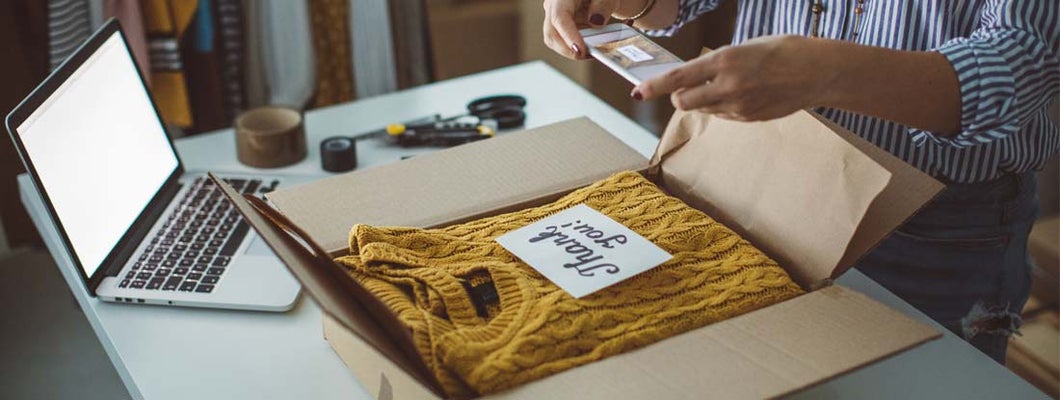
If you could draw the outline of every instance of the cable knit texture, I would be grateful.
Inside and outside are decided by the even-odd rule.
[[[697,328],[797,296],[803,292],[778,265],[744,239],[701,212],[668,195],[636,172],[623,172],[569,194],[554,203],[438,229],[390,228],[355,225],[350,234],[350,255],[336,259],[359,282],[381,299],[411,331],[418,351],[449,397],[466,397],[497,392],[565,370],[640,347]],[[496,237],[581,203],[586,204],[635,231],[675,256],[666,263],[622,282],[576,300],[495,242]],[[489,285],[497,291],[486,305],[473,288]]]

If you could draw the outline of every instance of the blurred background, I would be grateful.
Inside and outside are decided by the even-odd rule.
[[[234,116],[244,109],[267,104],[281,104],[309,110],[532,60],[543,60],[654,133],[660,133],[673,110],[668,101],[634,102],[629,97],[631,85],[595,61],[570,61],[552,53],[542,42],[542,0],[0,0],[0,48],[7,49],[7,59],[0,64],[0,112],[7,113],[108,17],[120,19],[172,137],[177,138],[231,126]],[[1009,367],[1055,397],[1060,393],[1058,362],[1060,355],[1060,319],[1057,315],[1057,293],[1060,288],[1060,228],[1056,215],[1060,206],[1057,158],[1039,175],[1043,217],[1030,246],[1036,260],[1034,297],[1028,306],[1023,336],[1014,338]],[[18,197],[15,178],[23,168],[5,133],[0,143],[0,284],[37,290],[61,284],[46,252]],[[729,43],[737,3],[730,1],[671,36],[657,41],[685,60],[695,57],[703,47],[715,48]],[[0,387],[13,381],[55,378],[59,370],[16,367],[50,357],[61,359],[102,357],[85,347],[19,346],[13,341],[26,335],[1,341],[5,360],[0,366]],[[21,309],[30,303],[24,296],[7,294],[0,331],[28,333]],[[76,305],[71,300],[52,311],[74,318],[63,325],[54,318],[41,318],[39,332],[79,332]],[[66,363],[75,379],[89,367]],[[78,343],[67,337],[49,339]],[[1053,101],[1054,121],[1059,102]]]
[[[172,137],[177,138],[228,127],[240,111],[265,104],[280,104],[308,110],[528,61],[543,60],[655,133],[660,133],[673,110],[668,101],[634,102],[628,95],[633,86],[595,60],[571,61],[553,53],[542,43],[543,8],[539,0],[31,0],[1,0],[0,5],[0,48],[8,49],[9,59],[0,65],[0,109],[5,115],[106,19],[113,17],[120,19],[138,63]],[[5,223],[7,239],[13,247],[40,242],[16,196],[14,176],[23,168],[5,133],[0,141],[0,217]],[[716,47],[729,43],[736,4],[731,2],[686,27],[677,36],[658,41],[685,60],[697,56],[703,46]]]

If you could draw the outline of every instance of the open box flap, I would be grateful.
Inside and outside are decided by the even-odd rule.
[[[670,121],[653,161],[653,169],[658,169],[667,187],[681,198],[732,228],[783,265],[800,285],[809,288],[815,287],[832,277],[876,198],[892,180],[892,173],[808,113],[801,111],[786,117],[769,121],[748,123],[715,118],[700,112],[677,112]]]
[[[740,399],[773,398],[793,393],[898,353],[940,336],[939,332],[857,292],[838,285],[833,285],[769,307],[713,324],[633,350],[558,373],[503,392],[487,395],[484,399],[575,399],[584,400],[701,398]],[[385,362],[366,355],[372,352],[351,333],[335,326],[335,322],[325,318],[324,329],[330,344],[376,398],[390,400],[420,399],[426,397],[421,388],[403,383],[401,376],[393,376]]]
[[[895,230],[932,199],[945,189],[944,184],[888,152],[816,113],[808,113],[833,130],[840,137],[884,167],[892,174],[891,181],[876,198],[851,241],[838,266],[832,273],[832,279],[836,278],[851,267],[863,256],[878,245],[886,236]]]
[[[429,227],[466,220],[479,215],[512,209],[527,201],[561,194],[604,178],[621,170],[643,170],[647,165],[646,159],[587,118],[582,117],[455,147],[379,167],[356,171],[273,192],[266,196],[280,211],[331,254],[341,254],[347,251],[349,231],[353,225]]]
[[[726,320],[536,381],[485,398],[492,400],[510,399],[576,398],[580,400],[700,398],[735,399],[775,398],[802,390],[941,336],[939,332],[857,292],[837,284],[772,306]]]
[[[210,179],[217,185],[249,224],[287,267],[326,314],[356,335],[380,354],[388,358],[413,380],[433,389],[440,387],[418,354],[416,354],[411,333],[401,325],[397,318],[383,303],[352,279],[314,243],[305,237],[301,230],[261,200],[248,195],[243,196],[227,183],[209,174]]]

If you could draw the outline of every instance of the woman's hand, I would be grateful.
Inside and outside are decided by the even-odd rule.
[[[683,111],[696,109],[730,119],[744,121],[767,120],[785,116],[801,109],[823,105],[834,73],[814,50],[808,38],[796,36],[768,36],[754,39],[737,46],[723,47],[694,59],[669,72],[640,84],[632,92],[634,98],[652,99],[669,93],[674,107]]]
[[[607,24],[611,14],[617,10],[619,5],[619,0],[545,0],[543,4],[545,15],[543,30],[544,43],[554,51],[566,57],[573,59],[582,59],[588,57],[587,47],[579,31],[579,26],[600,27]]]
[[[961,113],[960,85],[955,70],[946,57],[936,51],[902,51],[841,41],[793,36],[768,36],[754,39],[737,46],[724,47],[693,60],[667,73],[638,85],[631,94],[635,98],[649,99],[669,94],[675,107],[682,110],[698,109],[724,118],[742,121],[773,120],[810,107],[827,107],[841,109],[896,122],[903,125],[950,137],[960,131]]]

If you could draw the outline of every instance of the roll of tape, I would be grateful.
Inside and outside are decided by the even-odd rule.
[[[344,172],[352,170],[357,167],[356,141],[349,137],[337,136],[325,139],[321,142],[320,149],[322,168],[327,171],[332,172]]]
[[[237,156],[240,162],[251,167],[272,168],[291,165],[305,158],[307,154],[307,148],[302,115],[298,110],[276,106],[266,106],[245,111],[238,116],[234,124],[236,134]]]

